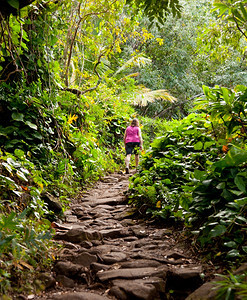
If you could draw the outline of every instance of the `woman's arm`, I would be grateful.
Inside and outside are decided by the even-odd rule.
[[[140,127],[139,129],[138,127],[139,131],[138,129],[138,134],[140,141],[140,147],[142,150],[143,146],[143,141],[141,131]]]
[[[125,143],[125,142],[127,134],[127,128],[125,131],[123,142],[124,140],[124,145]]]

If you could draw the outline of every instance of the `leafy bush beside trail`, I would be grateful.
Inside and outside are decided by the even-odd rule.
[[[191,189],[193,174],[195,169],[202,172],[209,161],[217,159],[220,148],[213,139],[208,136],[207,131],[204,125],[207,121],[205,121],[205,115],[200,115],[192,114],[181,121],[175,121],[173,127],[163,136],[156,139],[151,145],[151,147],[144,156],[142,162],[140,172],[131,178],[132,183],[130,187],[130,198],[136,199],[133,202],[138,206],[144,206],[149,214],[155,206],[154,214],[165,218],[171,216],[182,217],[187,218],[184,209],[188,208],[192,200],[191,193]],[[207,151],[209,147],[212,151]]]
[[[247,148],[244,142],[246,136],[243,132],[243,127],[246,122],[246,89],[237,87],[235,91],[217,87],[211,90],[206,89],[205,97],[201,101],[209,114],[192,114],[182,120],[169,123],[170,129],[163,136],[155,139],[150,148],[143,157],[139,172],[132,177],[129,193],[130,202],[142,212],[155,218],[182,220],[195,236],[200,245],[206,247],[213,244],[211,251],[221,257],[232,259],[239,259],[246,256],[247,250],[246,239],[247,207]],[[207,110],[207,100],[215,104],[210,103],[210,109]],[[235,116],[238,109],[238,120]],[[233,101],[240,97],[241,101]],[[222,124],[222,117],[226,121]],[[228,100],[232,101],[231,107]]]

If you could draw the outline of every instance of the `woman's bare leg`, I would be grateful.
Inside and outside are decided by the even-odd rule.
[[[131,156],[131,154],[128,154],[125,159],[126,167],[126,169],[130,170],[129,169],[130,162]]]

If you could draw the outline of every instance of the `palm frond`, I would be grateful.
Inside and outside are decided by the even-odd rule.
[[[162,89],[158,90],[153,90],[153,91],[144,87],[137,93],[137,94],[135,98],[134,97],[133,105],[140,106],[146,106],[149,104],[147,103],[153,102],[157,99],[172,103],[177,100],[176,98],[169,94],[167,90]]]
[[[133,57],[127,61],[116,71],[114,75],[116,75],[131,68],[136,67],[140,68],[146,65],[151,63],[152,61],[151,59],[141,56],[135,56]]]
[[[123,81],[125,81],[129,78],[132,78],[137,77],[141,74],[138,72],[134,73],[133,73],[123,77],[116,82],[119,83]]]

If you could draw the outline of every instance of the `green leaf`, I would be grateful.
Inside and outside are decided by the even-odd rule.
[[[31,128],[35,130],[37,130],[37,125],[34,124],[29,121],[26,121],[25,124],[29,126]]]
[[[23,193],[24,192],[16,191],[18,190],[13,190],[13,194],[14,193],[19,197],[21,197]]]
[[[192,234],[197,235],[201,232],[199,231],[191,231]]]
[[[229,104],[229,90],[226,88],[223,87],[221,88],[224,99],[227,104]]]
[[[247,219],[241,216],[237,216],[236,219],[237,220],[243,222],[245,224],[247,224]]]
[[[171,180],[167,178],[167,179],[162,180],[163,183],[167,185],[171,184]]]
[[[13,120],[18,121],[23,121],[23,119],[24,115],[20,113],[16,112],[13,112],[12,115],[11,114]]]
[[[227,200],[228,201],[230,201],[232,198],[232,194],[229,190],[225,189],[224,189],[221,194],[221,196]]]
[[[224,246],[231,248],[236,248],[237,246],[236,242],[232,241],[228,241],[230,242],[226,242],[225,241]]]
[[[8,177],[4,176],[0,174],[0,179],[2,179],[2,181],[7,183],[11,183],[15,185],[15,181]]]
[[[8,172],[12,174],[12,166],[10,164],[3,162],[2,164],[8,171]]]
[[[204,147],[204,149],[206,149],[210,147],[216,143],[213,141],[209,141],[211,142],[205,142]]]
[[[15,8],[18,9],[19,9],[19,1],[17,0],[7,0],[7,1],[9,4],[10,5]]]
[[[247,12],[245,8],[241,2],[240,3],[240,8],[242,12],[243,16],[247,22]]]
[[[210,236],[212,237],[216,237],[221,235],[225,233],[227,229],[224,225],[218,225],[214,227],[210,232]]]
[[[14,154],[19,158],[23,159],[25,156],[25,155],[24,151],[19,149],[15,149]]]
[[[229,189],[229,191],[235,195],[240,196],[244,193],[243,192],[239,190],[235,190]]]
[[[209,186],[213,180],[214,179],[207,179],[209,180],[205,180],[201,183],[205,186]]]
[[[203,143],[199,141],[200,142],[198,142],[194,145],[194,149],[197,150],[201,150],[203,147]]]
[[[243,251],[246,253],[247,253],[247,246],[242,246]]]
[[[223,14],[229,9],[227,5],[223,3],[217,2],[215,4],[214,2],[214,7],[215,7],[212,11],[218,10],[219,8],[219,16]]]
[[[42,65],[41,60],[39,58],[37,61],[38,66],[41,67]]]
[[[210,90],[208,86],[203,85],[203,91],[206,96],[208,94]]]
[[[236,184],[240,191],[245,192],[246,192],[246,184],[241,176],[236,176],[234,179],[234,183]]]
[[[26,44],[26,42],[25,44],[22,40],[21,44],[22,48],[26,49],[27,51],[28,49],[28,48]]]
[[[224,168],[227,167],[234,167],[239,165],[247,161],[247,151],[243,149],[232,146],[230,150],[228,152],[225,158],[213,164],[214,167]]]
[[[23,168],[20,168],[20,169],[24,174],[29,175],[30,173],[27,169]]]
[[[34,137],[38,139],[42,140],[42,136],[39,132],[35,132],[31,135]]]
[[[197,169],[194,171],[194,175],[195,179],[200,180],[202,180],[206,178],[207,174],[205,171],[197,170]]]
[[[236,16],[234,17],[239,19],[239,21],[244,22],[245,21],[241,14],[240,13],[237,9],[234,9],[233,11],[233,15]]]
[[[247,197],[243,197],[245,198],[242,198],[234,200],[234,202],[235,202],[240,205],[244,205],[243,206],[247,204]]]
[[[8,163],[15,168],[21,167],[21,164],[17,162],[10,157],[8,157],[7,160]]]
[[[229,202],[227,205],[227,206],[235,209],[239,209],[239,204],[234,202]]]
[[[11,212],[8,216],[3,216],[1,221],[0,219],[0,228],[2,232],[2,229],[9,228],[7,229],[15,230],[17,225],[20,223],[16,220],[16,214],[15,212]]]
[[[28,182],[28,180],[24,174],[22,173],[24,172],[22,172],[18,170],[17,170],[16,174],[18,177],[19,178],[27,182]]]
[[[216,187],[216,189],[225,189],[226,183],[224,182],[219,183]]]
[[[239,251],[235,249],[230,250],[227,254],[227,257],[233,257],[231,258],[237,257],[241,256],[240,255]]]

